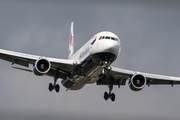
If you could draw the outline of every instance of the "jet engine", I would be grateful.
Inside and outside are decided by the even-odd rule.
[[[37,60],[33,66],[33,71],[35,75],[41,76],[47,74],[47,73],[50,69],[51,65],[49,61],[48,60],[44,58],[39,58],[41,59]]]
[[[130,89],[134,91],[138,91],[144,88],[146,84],[147,80],[146,79],[143,75],[139,74],[134,74],[136,75],[133,75],[129,81],[129,85]]]

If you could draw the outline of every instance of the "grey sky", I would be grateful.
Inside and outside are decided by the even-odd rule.
[[[121,40],[122,45],[121,53],[113,65],[114,66],[139,71],[169,75],[180,76],[180,46],[180,9],[179,2],[174,1],[170,2],[160,1],[156,2],[128,1],[115,1],[109,2],[97,1],[86,2],[80,1],[42,1],[32,2],[18,0],[20,1],[0,1],[0,48],[15,51],[52,57],[67,58],[68,50],[68,44],[70,25],[72,21],[74,22],[75,52],[92,37],[96,33],[106,30],[114,32]],[[39,77],[27,72],[15,70],[11,68],[11,63],[0,60],[0,117],[8,119],[16,118],[37,119],[95,119],[104,120],[108,119],[117,120],[121,119],[125,120],[133,119],[137,120],[146,119],[179,120],[180,116],[179,112],[180,110],[180,86],[156,86],[146,87],[142,90],[138,92],[134,92],[130,90],[128,85],[123,86],[119,89],[115,85],[113,91],[116,95],[116,102],[104,101],[103,96],[104,92],[109,90],[107,86],[96,86],[96,84],[88,85],[78,91],[66,91],[62,85],[61,90],[58,94],[53,91],[52,94],[47,90],[49,82],[53,82],[53,79],[48,77]]]

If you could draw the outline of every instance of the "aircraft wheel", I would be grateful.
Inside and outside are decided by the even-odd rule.
[[[49,83],[49,91],[52,91],[53,89],[53,87],[52,83]]]
[[[114,101],[115,101],[115,94],[113,92],[111,95],[111,100]]]
[[[60,89],[60,86],[57,84],[55,87],[56,92],[58,93]]]
[[[105,92],[104,95],[104,99],[107,100],[108,100],[109,96],[107,92]]]

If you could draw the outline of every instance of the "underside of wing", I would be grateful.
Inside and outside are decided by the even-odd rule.
[[[102,78],[97,81],[97,85],[108,85],[109,83],[113,81],[113,85],[125,85],[126,81],[129,80],[129,83],[132,82],[132,78],[133,79],[137,76],[139,75],[140,76],[145,80],[144,84],[149,85],[165,85],[170,84],[168,85],[180,84],[180,77],[167,76],[163,75],[152,74],[141,72],[134,71],[128,70],[112,67],[112,69],[109,73],[108,72],[106,76]]]
[[[110,72],[109,72],[103,77],[97,81],[97,85],[107,85],[111,82],[113,81],[113,85],[117,85],[121,86],[119,85],[124,85],[126,84],[126,80],[128,80],[133,74],[133,72],[131,71],[126,70],[113,67],[112,68]]]
[[[53,76],[58,73],[58,74],[60,78],[64,78],[64,75],[72,71],[74,68],[73,64],[74,60],[61,59],[48,57],[43,57],[35,55],[26,54],[12,51],[0,49],[0,59],[7,61],[12,63],[13,64],[11,65],[16,64],[26,67],[29,67],[29,64],[35,65],[36,62],[43,58],[44,59],[45,59],[50,63],[49,70],[46,74],[46,75]],[[18,69],[28,71],[29,71],[29,72],[33,70],[31,70],[20,68],[15,68]]]
[[[0,49],[0,59],[2,59],[8,61],[13,63],[11,64],[17,64],[27,67],[29,67],[29,63],[32,64],[36,63],[35,62],[40,56],[33,55],[21,53],[7,50]]]

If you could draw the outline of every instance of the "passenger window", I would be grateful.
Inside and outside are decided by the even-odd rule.
[[[102,39],[106,38],[104,37],[103,35]]]

